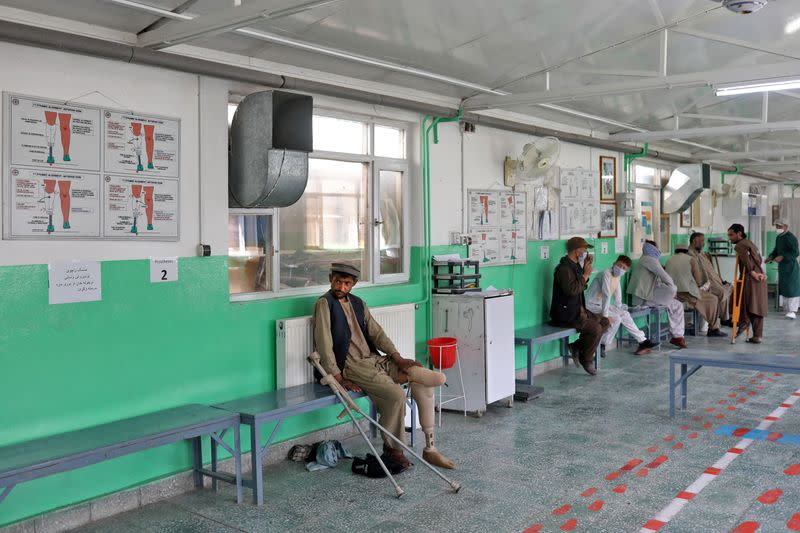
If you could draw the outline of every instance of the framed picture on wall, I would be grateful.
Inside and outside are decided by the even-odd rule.
[[[616,203],[600,203],[600,224],[601,228],[598,237],[601,238],[617,238],[617,208]]]
[[[692,215],[693,207],[691,206],[680,213],[680,228],[692,228]]]
[[[616,200],[616,157],[600,156],[600,178],[601,182],[600,186],[601,192],[601,202],[611,202]]]

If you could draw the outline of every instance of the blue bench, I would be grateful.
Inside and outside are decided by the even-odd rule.
[[[236,415],[242,424],[249,426],[251,450],[251,478],[242,481],[243,485],[253,490],[253,504],[263,505],[264,501],[262,461],[267,450],[274,440],[284,420],[289,417],[338,404],[338,399],[328,387],[317,383],[304,384],[241,398],[215,405],[214,407]],[[263,424],[277,422],[266,442],[262,445],[261,438]],[[414,429],[416,425],[416,417],[411,400],[411,445],[414,446]],[[350,396],[354,399],[367,397],[365,393],[350,392]],[[376,418],[374,405],[370,404],[371,417]],[[372,437],[376,435],[375,427],[371,427]]]
[[[527,378],[523,380],[517,379],[517,383],[529,385],[533,385],[533,369],[540,354],[542,345],[556,340],[560,341],[560,354],[563,360],[564,366],[569,366],[570,355],[568,346],[570,336],[579,334],[575,328],[567,328],[559,327],[548,324],[541,324],[539,325],[517,329],[515,332],[515,345],[523,345],[527,347]],[[595,364],[598,369],[600,365],[599,347],[595,354]]]
[[[748,353],[722,353],[703,350],[684,350],[670,354],[669,383],[669,404],[670,418],[675,416],[675,389],[680,386],[681,392],[681,409],[687,409],[688,379],[704,366],[785,373],[800,374],[800,358],[794,356],[778,355],[764,355]],[[676,381],[676,365],[680,366],[680,376]]]
[[[639,306],[637,307],[629,307],[628,311],[633,319],[642,318],[646,318],[647,322],[646,327],[646,334],[649,339],[653,340],[658,339],[659,343],[661,339],[661,313],[667,310],[665,306],[656,306],[652,307],[646,306]],[[618,331],[618,341],[628,343],[637,342],[634,337],[630,335],[624,327],[620,327]],[[654,329],[657,330],[654,335]]]
[[[96,426],[0,447],[0,503],[4,500],[17,484],[90,465],[143,450],[189,439],[192,444],[192,459],[195,487],[202,488],[204,475],[212,479],[212,488],[216,490],[216,480],[222,480],[236,485],[238,504],[242,501],[241,460],[238,416],[210,407],[196,404],[182,406]],[[215,452],[217,444],[229,451],[235,460],[235,476],[218,472]],[[211,470],[203,469],[201,438],[207,435],[212,438],[212,461]],[[228,429],[234,429],[234,446],[230,447],[221,440]]]

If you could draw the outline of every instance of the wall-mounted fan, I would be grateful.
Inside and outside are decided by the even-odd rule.
[[[529,181],[547,174],[557,160],[560,152],[560,141],[554,137],[544,137],[533,142],[525,145],[521,154],[517,160],[507,156],[504,162],[504,185],[511,187],[515,186],[518,181]]]

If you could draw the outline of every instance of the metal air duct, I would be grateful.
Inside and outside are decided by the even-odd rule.
[[[663,191],[663,213],[668,214],[681,212],[689,208],[694,201],[704,190],[710,188],[710,164],[693,164],[678,167],[671,174],[668,182]]]

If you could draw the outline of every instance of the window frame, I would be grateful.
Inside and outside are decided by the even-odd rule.
[[[357,154],[319,150],[309,153],[309,159],[323,159],[366,164],[368,177],[365,191],[367,215],[364,242],[369,248],[366,254],[370,272],[369,277],[358,281],[358,288],[408,283],[410,279],[410,187],[411,171],[409,147],[409,137],[413,131],[413,123],[324,108],[315,108],[312,115],[364,122],[367,126],[367,154]],[[380,229],[374,222],[380,217],[379,206],[379,174],[381,170],[402,172],[403,176],[402,183],[402,272],[393,274],[380,274]],[[281,245],[280,240],[281,208],[259,209],[238,209],[228,208],[228,215],[251,215],[262,214],[272,216],[272,290],[252,293],[230,294],[230,302],[256,301],[319,294],[325,285],[281,289],[280,284]],[[375,157],[374,134],[375,125],[396,128],[403,131],[403,147],[406,158]]]

